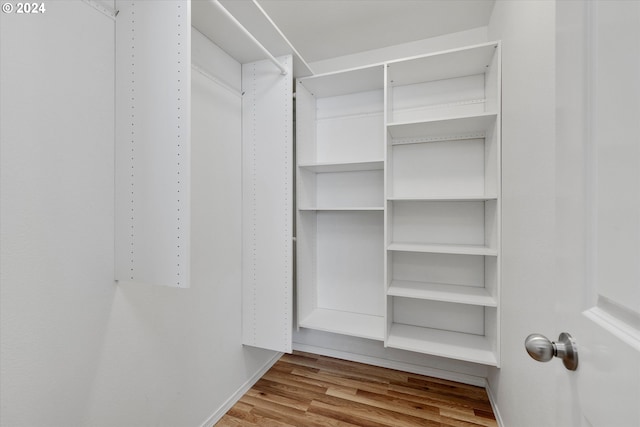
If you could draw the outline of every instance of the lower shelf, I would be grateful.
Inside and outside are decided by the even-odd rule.
[[[433,355],[477,363],[494,366],[498,366],[497,357],[488,338],[481,336],[426,328],[394,323],[391,327],[386,345],[390,347]]]
[[[376,340],[384,341],[384,329],[385,325],[383,316],[376,316],[343,311],[317,308],[305,318],[298,322],[300,326],[306,328],[341,334]]]

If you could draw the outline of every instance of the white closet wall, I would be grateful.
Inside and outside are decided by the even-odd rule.
[[[1,343],[0,404],[0,426],[84,425],[90,408],[90,399],[96,388],[95,375],[103,361],[117,355],[104,352],[104,333],[109,327],[112,310],[118,302],[113,284],[114,244],[113,214],[114,66],[114,22],[81,1],[45,2],[46,13],[37,15],[0,13],[0,289],[0,339]],[[113,381],[128,388],[116,370]],[[118,353],[126,353],[129,349],[123,345]]]

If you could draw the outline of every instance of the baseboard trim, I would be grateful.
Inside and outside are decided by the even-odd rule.
[[[497,401],[488,381],[485,380],[485,389],[489,398],[490,403],[494,413],[498,427],[505,427],[505,425],[502,419],[500,412],[496,403]]]
[[[421,366],[403,362],[396,361],[358,354],[297,343],[293,342],[293,349],[300,351],[362,363],[392,369],[448,380],[481,387],[486,387],[487,383],[485,378],[438,369]]]
[[[201,425],[201,427],[212,427],[220,420],[237,401],[241,399],[244,394],[277,362],[284,353],[280,352],[277,353],[250,378],[230,397],[204,422]]]

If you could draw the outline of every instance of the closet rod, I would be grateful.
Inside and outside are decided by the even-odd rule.
[[[217,0],[210,0],[210,2],[216,6],[224,15],[228,17],[230,21],[234,23],[258,48],[265,54],[270,61],[280,69],[282,75],[287,75],[287,70],[266,48],[244,27],[223,5]]]
[[[242,98],[242,92],[236,89],[224,82],[215,77],[205,70],[197,65],[192,63],[191,68],[212,82],[236,96]]]
[[[297,57],[311,73],[311,74],[315,74],[309,65],[302,56],[288,39],[285,35],[258,2],[258,0],[252,0],[257,9],[260,11],[265,18],[272,26],[278,33],[291,49],[294,53],[294,57]]]

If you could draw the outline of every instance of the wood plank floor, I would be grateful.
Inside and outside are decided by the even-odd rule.
[[[317,427],[336,426],[398,427],[421,426],[458,427],[498,426],[485,390],[479,387],[312,354],[295,351],[292,355],[285,354],[227,413],[216,425],[217,427],[246,426],[274,426]]]

